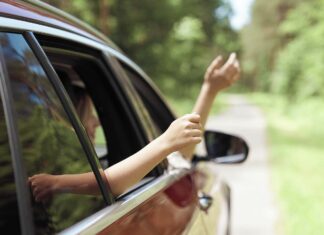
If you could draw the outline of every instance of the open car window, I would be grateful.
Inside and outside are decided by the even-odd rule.
[[[87,133],[88,137],[93,145],[102,167],[107,168],[109,164],[108,161],[108,145],[107,140],[103,132],[103,128],[96,109],[94,105],[94,102],[89,90],[81,78],[79,74],[72,65],[66,64],[56,63],[54,62],[53,64],[58,75],[72,102],[78,116]]]
[[[133,90],[131,82],[125,84],[115,72],[114,68],[107,60],[103,52],[69,41],[52,38],[40,35],[36,35],[46,54],[68,92],[69,93],[67,86],[63,83],[67,80],[75,84],[78,84],[86,90],[93,104],[95,116],[97,115],[101,128],[97,128],[94,145],[103,168],[106,168],[132,155],[146,145],[151,137],[147,134],[145,126],[147,122],[138,114],[143,114],[143,110],[137,110],[139,109],[134,103],[139,104],[129,93],[130,85]],[[145,177],[155,177],[160,175],[164,172],[157,166]],[[145,109],[144,105],[140,106]]]
[[[72,101],[75,100],[75,87],[85,90],[93,106],[93,113],[97,118],[99,122],[94,135],[87,132],[95,148],[102,167],[106,168],[120,161],[138,151],[141,145],[137,134],[134,130],[134,126],[129,118],[130,114],[125,104],[123,95],[119,86],[110,70],[107,67],[102,59],[101,52],[79,45],[75,46],[72,42],[61,42],[57,39],[44,37],[38,35],[37,37],[51,63],[54,68]],[[87,124],[83,122],[84,129]],[[82,123],[83,119],[79,116]]]

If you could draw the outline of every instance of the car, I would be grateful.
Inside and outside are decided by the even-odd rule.
[[[0,2],[0,181],[0,232],[8,234],[189,234],[229,234],[230,222],[230,188],[217,174],[215,164],[241,163],[247,158],[249,148],[245,141],[239,137],[214,131],[205,131],[205,148],[195,154],[192,162],[185,161],[178,153],[173,153],[157,166],[138,183],[117,198],[106,185],[103,169],[115,164],[136,152],[162,133],[176,117],[151,79],[109,39],[80,21],[59,10],[39,1],[14,1],[6,0]],[[49,173],[57,175],[82,173],[93,172],[100,195],[72,194],[62,191],[45,202],[35,201],[28,178],[36,174]],[[68,84],[74,84],[86,89],[94,105],[101,127],[96,133],[96,144],[92,143],[77,114]]]

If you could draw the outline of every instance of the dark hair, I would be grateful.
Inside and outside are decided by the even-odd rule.
[[[78,114],[82,121],[86,111],[85,108],[88,97],[88,93],[86,89],[77,84],[72,82],[69,77],[66,71],[57,71],[59,78],[60,76],[61,81],[71,100]]]

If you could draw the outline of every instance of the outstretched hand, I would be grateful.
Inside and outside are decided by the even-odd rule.
[[[201,142],[202,138],[202,129],[200,121],[200,115],[194,113],[192,114],[187,114],[173,121],[169,127],[161,136],[163,139],[165,144],[171,152],[180,150],[184,147]]]
[[[49,200],[57,190],[56,184],[56,180],[55,175],[46,174],[42,173],[43,174],[39,174],[33,175],[34,176],[28,178],[29,184],[30,184],[35,201],[40,202],[44,202]]]
[[[221,56],[216,57],[209,66],[206,71],[204,78],[204,84],[208,85],[211,91],[217,92],[231,85],[240,78],[240,66],[235,53],[231,53],[231,54],[228,59],[224,64]]]

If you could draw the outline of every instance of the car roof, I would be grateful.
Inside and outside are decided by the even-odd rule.
[[[52,27],[60,29],[74,33],[88,38],[107,45],[112,48],[120,52],[121,51],[111,40],[101,33],[92,27],[73,16],[43,2],[36,0],[19,1],[7,0],[2,0],[0,3],[0,16],[15,19],[23,20],[29,22]]]

